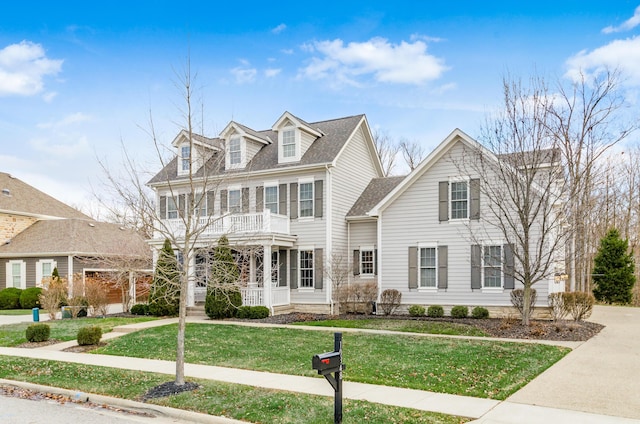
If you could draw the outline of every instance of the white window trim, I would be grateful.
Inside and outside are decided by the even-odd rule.
[[[286,126],[279,129],[278,134],[278,163],[284,163],[295,162],[300,161],[301,157],[301,136],[300,131],[297,127],[293,126]],[[294,135],[295,145],[296,151],[294,156],[288,157],[284,157],[284,132],[292,130],[294,131]]]
[[[489,293],[504,293],[504,242],[486,241],[481,244],[481,291]],[[490,247],[492,246],[496,246],[500,247],[500,287],[485,287],[485,266],[484,251],[485,247]]]
[[[263,210],[267,210],[266,203],[267,198],[266,193],[266,189],[275,187],[276,191],[276,196],[277,214],[281,214],[281,211],[279,209],[280,196],[279,189],[279,182],[277,181],[267,181],[269,182],[264,182],[263,189],[264,187],[263,200]]]
[[[313,220],[315,217],[315,178],[302,178],[298,180],[298,220]],[[312,204],[311,209],[311,216],[301,216],[301,201],[302,203],[301,194],[301,184],[311,184],[312,189],[311,204]]]
[[[375,246],[371,245],[364,246],[359,246],[360,257],[359,258],[359,276],[364,279],[370,279],[375,277],[376,260],[375,253]],[[372,256],[373,265],[371,273],[364,273],[362,263],[362,256],[363,252],[371,252]]]
[[[470,201],[471,203],[470,194],[470,183],[471,179],[468,175],[463,177],[453,177],[449,178],[448,198],[449,220],[451,222],[468,222],[470,218]],[[452,191],[453,183],[458,183],[460,182],[465,182],[467,185],[467,214],[466,218],[453,218],[452,195]]]
[[[280,275],[280,255],[278,250],[272,250],[270,259],[271,261],[271,284],[274,289],[279,286],[281,276]],[[276,264],[273,263],[274,255],[276,259]],[[277,278],[274,280],[274,276]]]
[[[231,186],[227,186],[227,212],[230,213],[242,213],[242,187],[239,185],[235,185]],[[239,193],[239,210],[236,212],[232,211],[231,206],[231,192],[233,191],[238,191]]]
[[[52,264],[51,265],[51,269],[53,273],[53,269],[57,267],[57,263],[55,260],[51,259],[41,259],[36,262],[36,277],[35,286],[38,287],[42,287],[42,279],[44,278],[42,270],[42,265],[46,263]]]
[[[245,139],[241,135],[236,133],[228,138],[229,148],[226,149],[225,159],[226,163],[226,169],[240,169],[246,167],[246,143]],[[231,152],[230,149],[230,145],[231,139],[239,139],[240,151],[240,162],[236,164],[231,164],[230,156]]]
[[[184,143],[179,146],[179,153],[178,155],[179,161],[177,169],[178,171],[178,175],[185,175],[189,173],[189,168],[194,162],[193,157],[194,159],[194,153],[192,147],[188,144],[190,143]],[[183,163],[184,159],[182,155],[183,151],[184,150],[182,149],[186,147],[190,148],[191,162],[188,168],[187,169],[183,169]]]
[[[426,243],[418,243],[417,254],[417,261],[418,283],[418,292],[437,292],[439,283],[438,278],[438,247],[437,243]],[[421,261],[420,263],[421,255],[421,248],[431,248],[435,249],[435,287],[425,287],[421,286]]]
[[[297,271],[298,275],[298,292],[313,292],[315,289],[315,277],[316,273],[315,264],[315,246],[302,246],[298,248],[297,263],[298,267]],[[311,287],[302,287],[302,276],[301,257],[301,253],[304,251],[312,251],[312,268],[313,274],[312,283]]]
[[[173,195],[169,194],[166,198],[166,219],[173,220],[180,218],[179,207],[179,195]],[[170,210],[169,206],[171,201],[175,205],[175,209]],[[173,217],[170,217],[170,212],[175,212],[177,216]]]
[[[10,287],[15,287],[13,283],[13,264],[20,264],[20,287],[17,288],[26,289],[26,262],[21,260],[11,260],[6,263],[6,278],[5,287],[9,288]]]

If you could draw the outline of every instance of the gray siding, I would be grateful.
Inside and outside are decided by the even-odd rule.
[[[429,169],[403,193],[383,211],[379,222],[383,243],[379,251],[382,266],[379,270],[383,289],[392,288],[402,291],[402,304],[478,305],[487,306],[510,306],[510,290],[496,291],[471,290],[471,244],[478,244],[478,238],[500,245],[504,244],[503,236],[498,229],[488,226],[482,218],[486,213],[486,202],[481,202],[481,220],[459,222],[451,221],[439,222],[438,186],[440,181],[445,181],[452,177],[462,176],[455,165],[446,155]],[[435,291],[422,291],[408,288],[408,247],[416,246],[420,243],[435,243],[448,246],[448,288]],[[548,293],[548,282],[541,282],[534,286],[538,292],[538,306],[545,305]],[[462,151],[459,143],[452,147],[451,154],[459,158]],[[471,234],[483,234],[475,237]]]
[[[58,270],[61,277],[66,278],[67,275],[68,263],[66,256],[45,256],[42,257],[6,258],[0,259],[0,287],[2,288],[6,287],[6,264],[11,260],[20,260],[25,262],[26,272],[26,286],[27,288],[36,286],[36,277],[37,271],[36,269],[38,261],[43,260],[52,260],[56,261]]]

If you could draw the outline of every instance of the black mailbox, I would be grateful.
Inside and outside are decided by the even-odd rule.
[[[328,352],[320,354],[314,355],[312,359],[312,365],[313,369],[317,370],[319,374],[323,375],[337,371],[339,371],[341,367],[341,352]]]

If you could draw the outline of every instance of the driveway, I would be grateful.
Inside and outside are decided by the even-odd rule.
[[[640,308],[634,308],[607,306],[596,306],[589,320],[600,323],[606,326],[600,333],[573,351],[507,400],[509,402],[534,405],[622,417],[640,419]]]

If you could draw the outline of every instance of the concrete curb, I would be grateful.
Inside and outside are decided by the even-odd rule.
[[[136,412],[175,419],[184,420],[191,422],[205,424],[247,424],[247,421],[241,421],[225,417],[216,416],[173,408],[156,405],[124,399],[89,393],[80,392],[66,389],[12,380],[0,379],[0,384],[3,385],[13,386],[37,392],[42,392],[68,396],[69,398],[83,402],[90,402],[98,404],[104,404]]]

